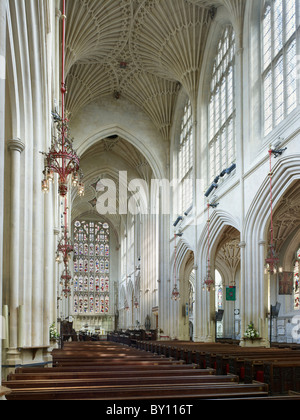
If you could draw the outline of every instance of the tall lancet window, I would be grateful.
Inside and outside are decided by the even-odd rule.
[[[108,223],[81,221],[76,220],[74,224],[74,314],[76,315],[85,314],[83,315],[107,314],[109,310],[110,270],[110,229]]]
[[[300,49],[299,40],[299,35],[297,38],[297,27],[299,31],[299,0],[268,0],[266,4],[264,11],[262,22],[262,73],[264,101],[264,134],[267,135],[295,109],[297,105],[297,77],[297,48]]]
[[[193,117],[191,101],[188,99],[184,108],[184,112],[181,124],[180,141],[178,155],[178,170],[179,190],[177,206],[179,213],[182,214],[193,204]]]
[[[236,155],[235,126],[235,118],[236,114],[235,109],[235,35],[232,26],[227,26],[224,30],[218,44],[217,52],[214,61],[210,87],[210,93],[208,115],[209,157],[209,168],[208,172],[209,182],[221,173],[223,169],[228,168],[235,159]]]

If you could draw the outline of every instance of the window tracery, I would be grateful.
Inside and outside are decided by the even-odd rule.
[[[183,117],[181,125],[180,139],[178,157],[178,168],[179,190],[179,209],[181,213],[188,209],[193,203],[193,156],[193,120],[192,105],[190,100],[188,100],[185,105]]]
[[[109,297],[110,275],[110,229],[107,223],[96,222],[76,221],[74,224],[74,314],[88,314],[92,315],[99,314],[107,314],[109,311]]]
[[[236,147],[235,142],[235,46],[235,35],[232,26],[227,26],[224,30],[219,42],[216,56],[214,62],[210,87],[209,110],[208,108],[209,119],[208,121],[209,131],[209,181],[211,181],[235,160]]]
[[[262,22],[262,73],[264,104],[264,134],[267,135],[295,109],[297,105],[297,42],[297,27],[299,27],[297,20],[297,0],[272,0],[267,2],[264,12]]]

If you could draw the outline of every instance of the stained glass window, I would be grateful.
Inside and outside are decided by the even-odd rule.
[[[235,126],[235,88],[234,84],[235,76],[235,35],[232,27],[228,26],[224,30],[219,42],[216,56],[214,62],[210,86],[210,93],[208,114],[209,138],[209,144],[208,148],[209,158],[209,181],[211,181],[222,172],[222,170],[228,168],[235,159],[236,155]]]
[[[110,229],[107,223],[96,222],[76,221],[74,224],[74,314],[88,314],[92,315],[97,314],[107,314],[109,311],[109,297],[110,275]]]
[[[266,136],[297,107],[297,47],[298,40],[296,35],[299,24],[297,21],[297,0],[269,0],[266,5],[264,12],[262,24],[262,71],[264,102],[264,132]]]

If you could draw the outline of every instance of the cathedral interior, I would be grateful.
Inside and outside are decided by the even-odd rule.
[[[247,334],[252,327],[260,346],[269,348],[272,342],[299,344],[300,185],[300,3],[294,0],[0,0],[0,328],[2,372],[17,366],[49,363],[56,334],[88,340],[102,340],[112,333],[122,334],[139,333],[159,341],[176,340],[198,343],[209,343],[227,339],[247,347]]]

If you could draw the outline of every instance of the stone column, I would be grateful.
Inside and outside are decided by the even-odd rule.
[[[25,146],[23,142],[19,139],[13,139],[8,141],[8,150],[10,151],[11,159],[11,200],[10,207],[11,211],[10,220],[11,231],[10,238],[10,280],[9,303],[10,316],[9,325],[9,335],[10,339],[9,346],[9,350],[7,354],[7,359],[11,361],[7,364],[13,364],[14,360],[18,359],[19,354],[17,350],[18,344],[18,311],[19,303],[20,269],[20,254],[19,250],[20,242],[20,204],[21,182],[21,154],[24,150]]]
[[[5,144],[5,90],[6,68],[6,16],[7,0],[1,0],[0,3],[0,204],[0,267],[3,267],[3,223],[4,201],[4,166]],[[1,315],[2,317],[2,291],[3,285],[2,270],[0,270],[0,323],[2,322]],[[0,363],[2,366],[2,345],[0,345]],[[0,388],[2,379],[0,372]],[[0,335],[0,344],[2,344],[1,339],[2,339]],[[1,328],[2,324],[0,324],[0,332],[1,334]],[[1,401],[1,394],[0,399]]]
[[[241,330],[241,342],[243,338],[243,335],[247,327],[246,325],[245,327],[246,319],[245,321],[246,313],[246,309],[245,311],[246,304],[246,300],[245,269],[245,253],[246,243],[243,241],[239,243],[240,251],[240,262],[241,266],[240,285],[240,297],[239,295],[240,303],[240,308]]]
[[[257,275],[259,282],[259,287],[258,285],[259,293],[258,299],[259,303],[259,306],[257,311],[258,315],[258,327],[260,335],[262,339],[261,344],[262,346],[269,347],[270,343],[269,338],[269,329],[267,313],[268,313],[270,306],[270,277],[265,276],[264,272],[265,254],[266,240],[259,240],[259,270]]]
[[[202,321],[201,312],[201,296],[202,282],[201,282],[199,266],[195,264],[194,268],[195,272],[195,293],[194,314],[194,342],[200,342],[201,340],[201,319]]]

